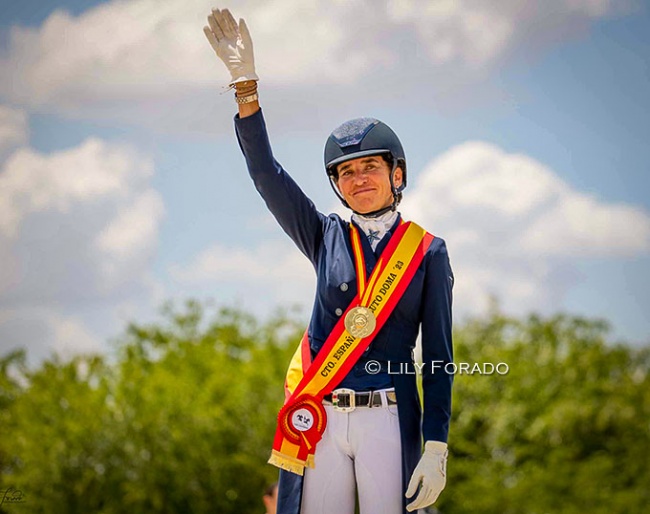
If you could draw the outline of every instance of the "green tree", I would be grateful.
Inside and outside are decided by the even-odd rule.
[[[78,358],[64,364],[56,360],[44,363],[36,372],[25,372],[23,378],[27,383],[18,394],[15,388],[11,403],[3,409],[3,421],[2,454],[10,456],[3,461],[1,490],[11,487],[24,491],[26,503],[2,507],[8,511],[43,512],[80,512],[85,498],[102,494],[101,487],[96,478],[101,470],[103,456],[100,451],[106,444],[104,431],[106,386],[104,377],[106,370],[101,358]]]
[[[274,436],[276,415],[283,401],[284,369],[300,335],[295,323],[281,316],[261,326],[251,317],[234,309],[222,309],[209,320],[203,307],[191,301],[180,312],[166,307],[163,321],[152,325],[130,324],[112,363],[101,357],[79,357],[67,363],[52,360],[26,376],[27,385],[9,402],[3,403],[2,420],[10,419],[2,442],[3,482],[26,492],[26,503],[11,506],[12,512],[57,513],[228,513],[255,512],[260,509],[263,486],[278,476],[274,468],[266,464]]]
[[[273,438],[277,412],[283,400],[284,371],[303,329],[284,315],[263,324],[241,310],[224,308],[213,312],[193,301],[180,308],[165,307],[161,321],[150,324],[130,324],[111,356],[77,357],[66,362],[54,359],[28,371],[22,351],[0,358],[0,490],[12,486],[25,492],[25,503],[0,506],[1,512],[62,514],[173,513],[259,513],[263,486],[277,477],[276,469],[266,464]],[[436,507],[445,514],[479,513],[641,513],[650,502],[647,457],[650,453],[650,350],[617,345],[607,340],[607,326],[604,322],[561,315],[549,318],[510,319],[496,312],[483,319],[470,321],[455,329],[456,363],[507,363],[508,374],[456,374],[448,485]]]
[[[546,319],[535,316],[516,321],[494,312],[489,319],[471,321],[455,333],[456,362],[507,362],[510,371],[505,375],[456,374],[454,389],[454,409],[450,438],[451,453],[448,488],[438,505],[443,513],[581,513],[602,514],[644,512],[650,504],[648,458],[650,454],[650,377],[650,353],[647,348],[639,350],[606,342],[607,326],[604,322],[560,315]]]

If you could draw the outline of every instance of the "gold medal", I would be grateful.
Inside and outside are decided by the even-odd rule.
[[[374,314],[369,308],[359,306],[350,310],[347,314],[344,321],[345,327],[349,334],[356,338],[364,338],[369,336],[374,332],[376,325],[376,319]]]

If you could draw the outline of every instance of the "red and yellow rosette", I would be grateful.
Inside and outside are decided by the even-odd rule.
[[[301,475],[305,464],[313,466],[313,450],[322,437],[326,426],[327,418],[321,399],[304,393],[290,403],[284,404],[278,416],[278,427],[281,434],[280,453],[284,459],[288,458],[295,459],[295,468],[288,470]],[[286,469],[288,466],[280,466]]]

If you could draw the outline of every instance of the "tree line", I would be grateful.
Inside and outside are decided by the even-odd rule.
[[[20,491],[24,500],[0,504],[1,513],[87,514],[148,513],[262,513],[261,496],[266,484],[277,479],[276,469],[266,464],[275,431],[276,415],[284,399],[283,384],[286,366],[305,328],[293,317],[281,313],[264,322],[235,307],[212,310],[194,300],[180,307],[166,306],[159,320],[150,324],[130,323],[108,355],[80,356],[64,361],[53,357],[32,370],[26,366],[25,351],[16,351],[0,357],[0,493]],[[565,315],[511,318],[496,312],[458,324],[454,332],[455,362],[507,364],[507,373],[455,373],[447,487],[435,506],[443,514],[643,513],[650,504],[650,473],[647,462],[650,451],[650,349],[613,343],[606,322]]]

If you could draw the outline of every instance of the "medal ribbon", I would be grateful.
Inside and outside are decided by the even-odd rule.
[[[365,261],[359,231],[351,222],[350,224],[350,234],[357,278],[357,294],[361,299],[359,306],[367,307],[371,290],[374,284],[373,277],[376,280],[379,274],[373,272],[378,268],[381,268],[383,264],[381,256],[378,260],[371,276],[371,281],[369,284],[366,279],[366,272]],[[404,224],[404,220],[400,220],[400,226]]]
[[[366,274],[365,263],[359,232],[354,225],[350,222],[350,235],[352,246],[357,279],[357,294],[361,297],[366,288]]]
[[[358,266],[363,265],[363,260],[358,232],[352,238],[358,277],[362,277],[362,287],[339,320],[311,364],[307,365],[304,360],[308,355],[308,339],[305,335],[296,353],[302,360],[299,366],[291,364],[285,385],[288,397],[278,416],[278,426],[269,463],[302,476],[305,466],[313,467],[313,457],[316,445],[321,438],[326,426],[326,415],[321,401],[348,373],[383,326],[411,281],[434,237],[413,222],[406,222],[398,227],[378,261],[366,285],[365,268],[361,274]],[[376,317],[376,328],[368,337],[358,338],[349,333],[344,325],[345,314],[362,303],[362,299]],[[294,384],[297,376],[302,375],[297,385],[289,384],[290,373]]]

